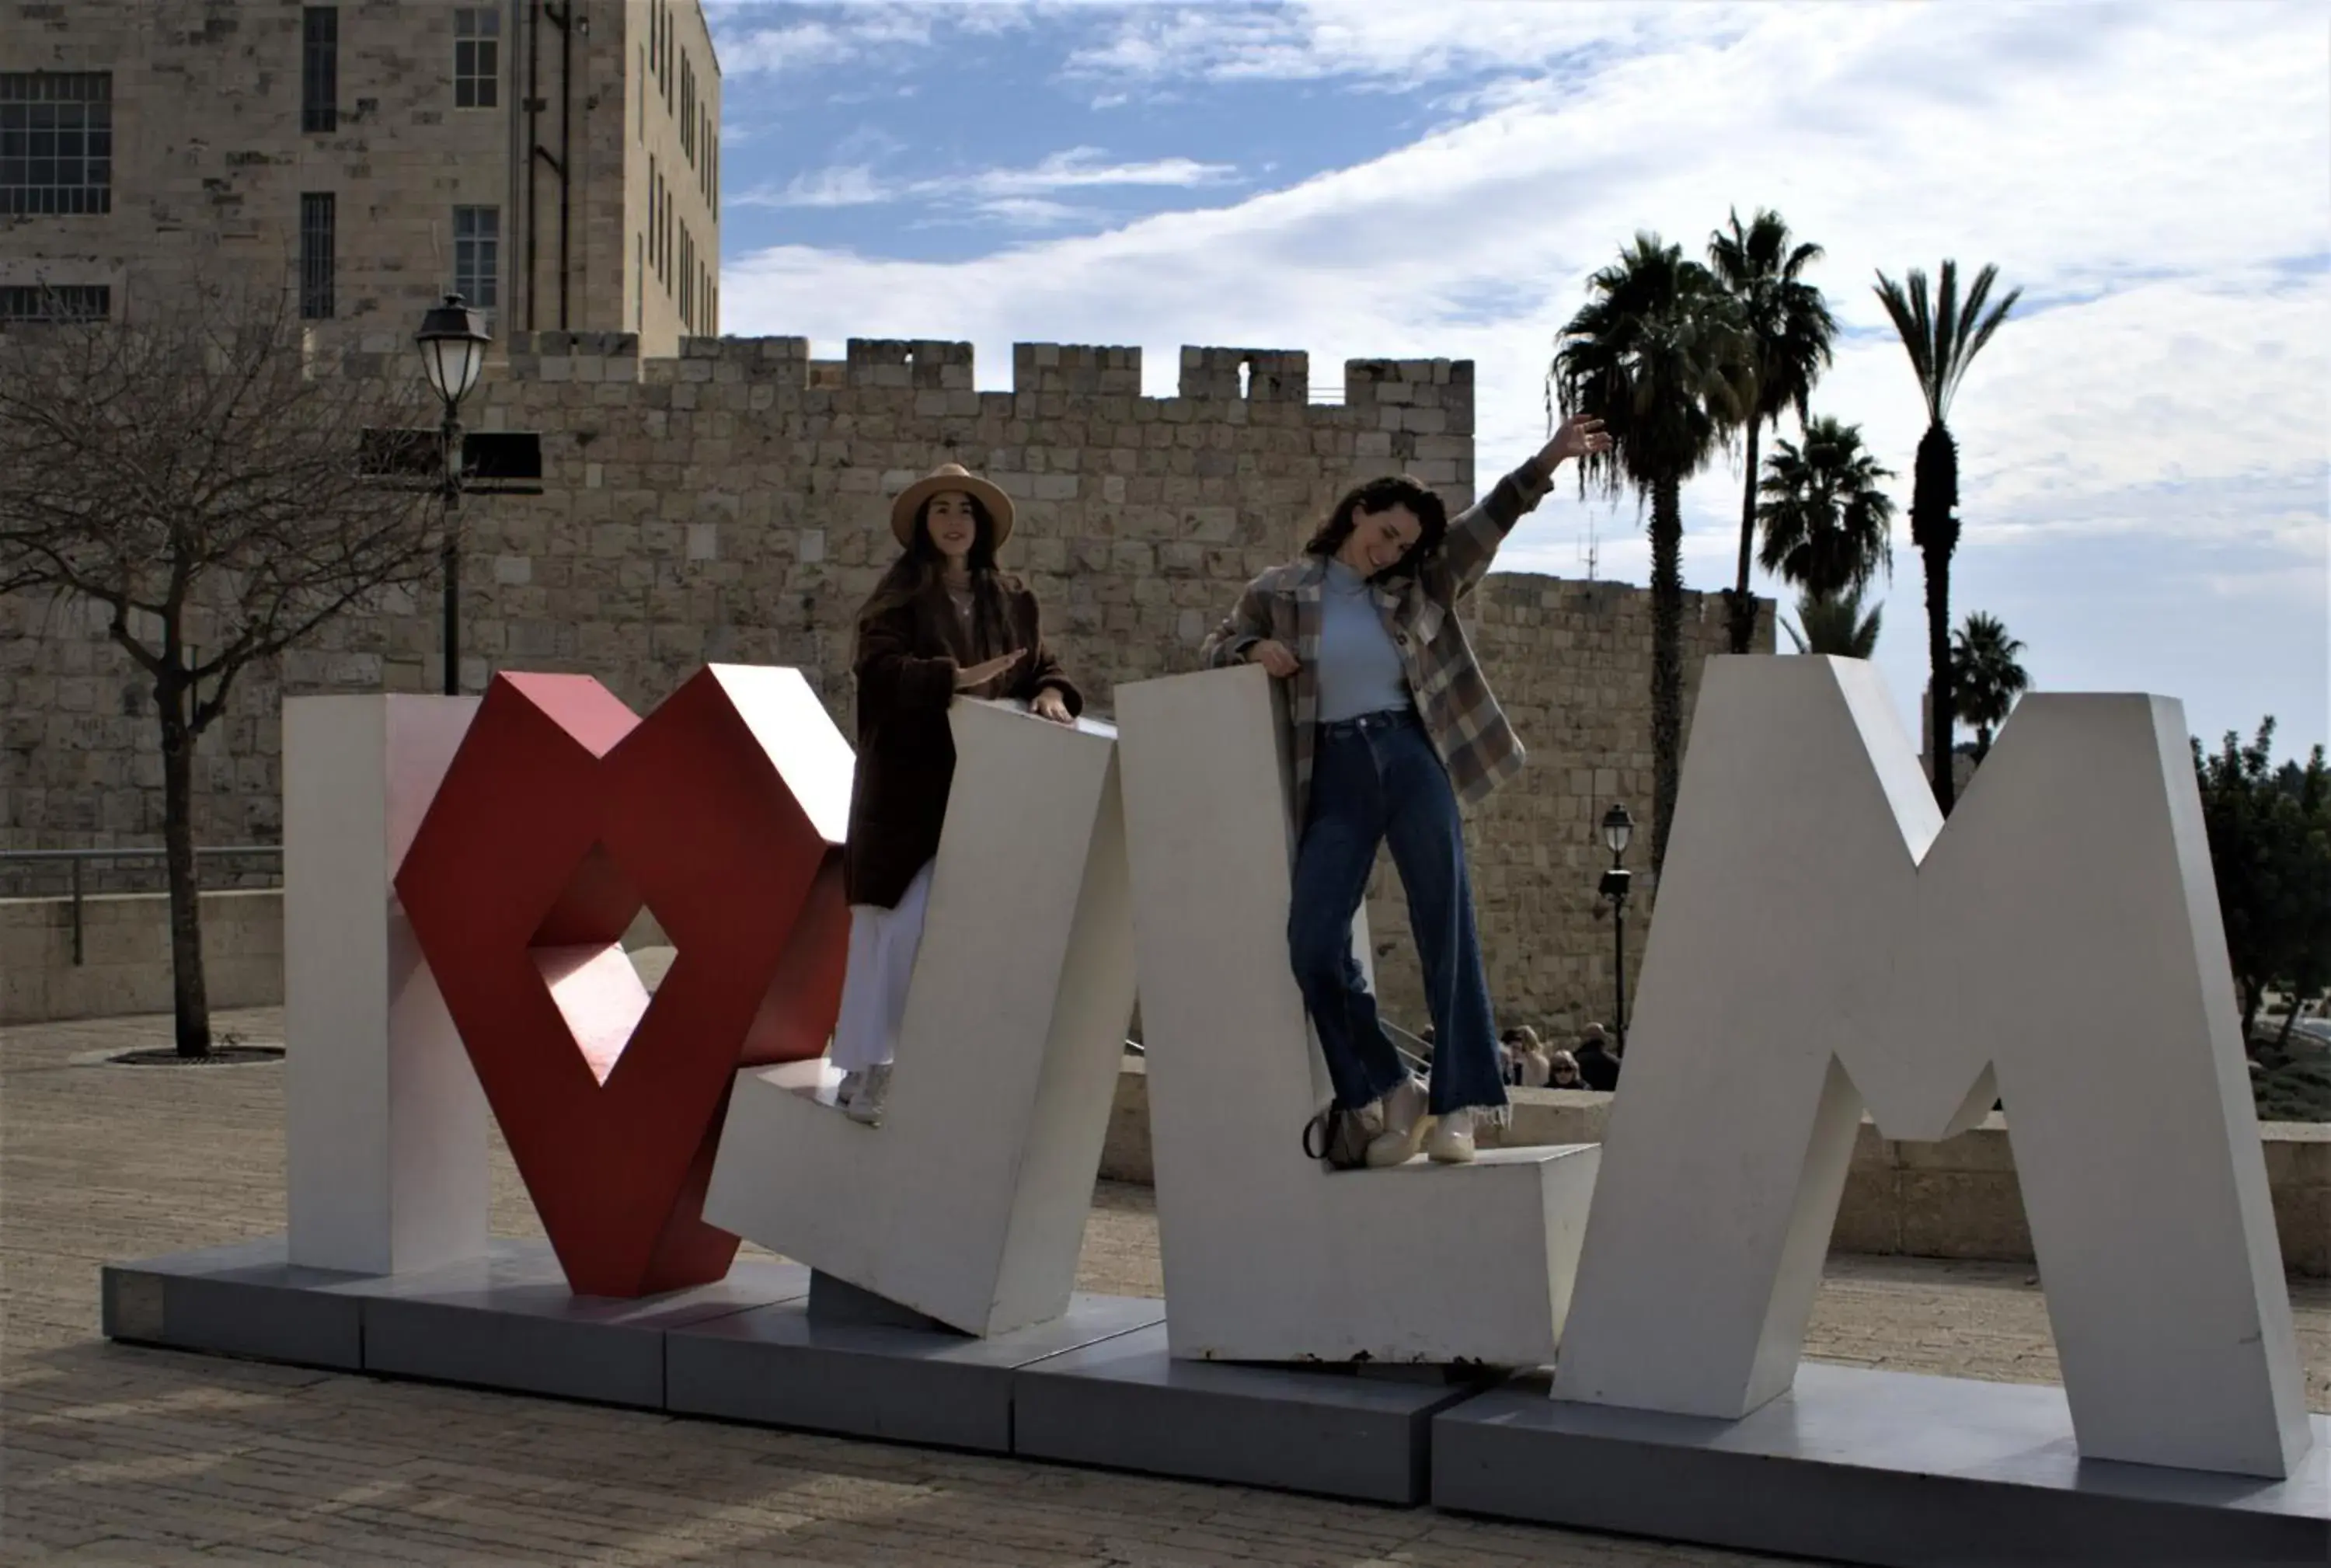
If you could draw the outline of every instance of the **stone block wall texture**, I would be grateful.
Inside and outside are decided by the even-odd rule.
[[[269,0],[0,0],[0,71],[110,72],[113,136],[110,214],[0,217],[0,284],[108,285],[117,317],[194,273],[213,280],[296,277],[304,194],[335,197],[334,309],[316,328],[404,351],[423,314],[456,281],[455,206],[493,208],[500,236],[492,300],[496,330],[547,328],[640,332],[653,352],[671,355],[687,330],[716,330],[719,222],[717,143],[721,80],[699,0],[576,0],[557,9],[492,0],[372,0],[337,5],[337,112],[330,128],[306,128],[303,5]],[[462,12],[493,16],[499,64],[490,102],[461,103],[453,75]],[[679,267],[682,229],[701,271],[684,318]]]
[[[507,362],[490,370],[471,426],[541,432],[546,494],[473,500],[464,508],[462,688],[477,691],[496,669],[590,672],[642,712],[708,660],[802,666],[848,732],[853,613],[893,556],[886,498],[949,459],[985,473],[1014,497],[1020,521],[1004,560],[1035,587],[1064,660],[1104,713],[1116,683],[1197,668],[1198,646],[1254,573],[1290,557],[1339,494],[1359,479],[1405,469],[1461,502],[1474,495],[1472,366],[1446,360],[1348,362],[1341,404],[1313,404],[1305,354],[1225,347],[1183,349],[1178,396],[1144,397],[1137,347],[1018,344],[1011,391],[977,391],[966,343],[852,340],[842,361],[813,362],[804,338],[687,339],[680,358],[640,358],[632,335],[537,334],[506,339]],[[1489,674],[1530,750],[1530,767],[1475,815],[1470,832],[1483,936],[1501,1017],[1545,1026],[1609,1015],[1611,926],[1592,914],[1603,855],[1594,823],[1614,797],[1648,822],[1651,795],[1648,600],[1633,589],[1513,575],[1492,576],[1464,612]],[[160,824],[159,770],[147,697],[127,661],[82,607],[0,598],[0,848],[155,841]],[[265,842],[280,836],[278,705],[286,693],[439,689],[435,593],[423,590],[344,618],[239,688],[197,757],[199,842]],[[1380,874],[1374,901],[1379,982],[1393,1014],[1413,1029],[1426,1022],[1394,879]],[[1717,601],[1687,603],[1687,673],[1722,641]],[[1631,970],[1646,921],[1630,921]],[[1576,504],[1558,489],[1546,508]]]
[[[168,1012],[172,1005],[172,969],[166,896],[149,894],[88,897],[82,903],[82,963],[72,963],[71,903],[68,898],[0,898],[0,1025]],[[202,899],[205,970],[211,1005],[215,1009],[281,1005],[283,996],[282,900],[279,891],[268,890],[205,892]]]

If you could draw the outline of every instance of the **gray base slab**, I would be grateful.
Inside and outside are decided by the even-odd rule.
[[[412,1275],[385,1277],[294,1268],[286,1263],[286,1240],[275,1237],[104,1268],[101,1278],[102,1326],[107,1337],[186,1350],[658,1409],[664,1403],[664,1331],[807,1295],[810,1271],[791,1263],[739,1262],[720,1283],[637,1300],[575,1297],[546,1241],[497,1240],[486,1258]]]
[[[633,1300],[573,1296],[547,1242],[496,1240],[489,1258],[426,1273],[366,1280],[350,1288],[363,1302],[365,1371],[650,1409],[663,1409],[666,1391],[665,1332],[804,1296],[809,1289],[809,1270],[792,1263],[739,1262],[718,1283]]]
[[[1162,1301],[1079,1294],[1062,1318],[984,1340],[947,1329],[920,1329],[823,1309],[813,1313],[806,1298],[674,1329],[666,1335],[667,1409],[675,1414],[691,1414],[852,1436],[1000,1453],[1013,1451],[1018,1378],[1026,1367],[1163,1323]]]
[[[2295,1478],[2282,1483],[2079,1459],[2062,1390],[1804,1364],[1791,1392],[1737,1422],[1555,1402],[1541,1378],[1490,1391],[1445,1411],[1434,1420],[1432,1501],[1452,1510],[1713,1545],[1902,1568],[2023,1561],[2241,1564],[2331,1562],[2331,1419],[2314,1417],[2318,1443]]]
[[[101,1330],[107,1338],[203,1353],[349,1371],[363,1369],[362,1302],[349,1290],[371,1277],[290,1266],[286,1238],[280,1236],[103,1267],[100,1276]]]
[[[1031,1458],[1409,1506],[1423,1503],[1430,1492],[1432,1417],[1478,1391],[1479,1383],[1451,1386],[1439,1378],[1368,1377],[1334,1370],[1173,1360],[1163,1324],[1042,1362],[1019,1374],[1015,1451]]]

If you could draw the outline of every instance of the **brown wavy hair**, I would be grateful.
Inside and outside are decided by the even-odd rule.
[[[1446,536],[1448,524],[1446,506],[1437,492],[1413,477],[1403,474],[1379,478],[1353,488],[1339,499],[1328,517],[1304,546],[1305,555],[1332,557],[1354,532],[1359,513],[1375,514],[1403,505],[1418,518],[1422,527],[1416,543],[1394,565],[1376,575],[1376,581],[1412,575],[1438,551]]]
[[[856,616],[862,625],[914,602],[937,582],[945,570],[946,557],[930,538],[927,518],[934,497],[927,499],[917,510],[907,546],[880,579]],[[1004,609],[1004,576],[995,566],[995,528],[992,514],[975,496],[966,495],[975,523],[975,537],[966,562],[973,590],[975,642],[984,650],[1001,652],[1007,639]]]

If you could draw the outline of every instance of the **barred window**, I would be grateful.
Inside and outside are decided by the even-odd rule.
[[[498,106],[500,13],[489,7],[460,8],[455,13],[456,37],[454,68],[455,103],[457,108],[493,108]]]
[[[302,100],[302,132],[328,134],[337,130],[338,43],[337,6],[307,6],[303,12]]]
[[[453,209],[455,270],[453,287],[474,309],[490,312],[498,307],[500,210],[494,206],[458,206]]]
[[[0,73],[0,216],[109,214],[112,137],[110,72]]]
[[[336,230],[336,196],[329,193],[308,193],[300,196],[300,314],[306,319],[329,319],[335,315]]]
[[[105,319],[110,317],[110,290],[109,285],[34,285],[0,286],[0,322],[55,322]]]

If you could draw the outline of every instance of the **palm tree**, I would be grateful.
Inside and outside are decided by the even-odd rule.
[[[1800,654],[1816,654],[1866,660],[1872,656],[1882,622],[1882,605],[1872,606],[1865,616],[1861,610],[1862,589],[1854,586],[1829,597],[1801,593],[1797,600],[1798,627],[1781,622]]]
[[[1950,655],[1949,571],[1958,537],[1956,447],[1946,423],[1953,396],[1968,366],[2007,317],[2022,290],[2012,290],[1986,313],[1984,308],[1998,270],[1988,264],[1978,272],[1961,309],[1955,261],[1946,260],[1941,266],[1939,295],[1930,311],[1927,276],[1917,269],[1908,272],[1907,291],[1880,272],[1876,290],[1911,358],[1930,422],[1917,448],[1910,528],[1925,568],[1931,687],[1928,747],[1933,785],[1939,804],[1946,814],[1955,803],[1952,740],[1955,712]]]
[[[1755,516],[1764,534],[1758,564],[1818,599],[1867,587],[1881,569],[1891,578],[1890,528],[1896,508],[1879,482],[1894,476],[1862,446],[1860,428],[1825,416],[1805,424],[1802,449],[1781,438],[1768,464]]]
[[[1743,418],[1749,403],[1748,345],[1735,306],[1712,273],[1651,233],[1638,233],[1632,248],[1589,280],[1589,299],[1562,329],[1551,373],[1565,413],[1601,418],[1613,444],[1581,463],[1580,482],[1613,495],[1627,488],[1650,502],[1653,633],[1652,714],[1655,778],[1651,861],[1655,873],[1663,861],[1679,784],[1682,696],[1679,488],[1721,448],[1727,429]]]
[[[1835,324],[1819,288],[1799,280],[1803,268],[1824,254],[1821,246],[1808,242],[1791,246],[1789,228],[1777,212],[1760,209],[1745,231],[1736,211],[1730,214],[1728,231],[1716,231],[1708,248],[1710,266],[1735,302],[1752,343],[1753,403],[1746,431],[1746,477],[1736,585],[1727,595],[1729,645],[1735,654],[1749,652],[1756,615],[1750,588],[1750,567],[1757,516],[1759,436],[1764,424],[1777,426],[1783,410],[1793,407],[1802,429],[1806,419],[1811,389],[1831,360]]]
[[[1959,717],[1976,732],[1972,758],[1979,766],[1990,749],[1995,731],[2005,722],[2014,699],[2031,688],[2029,676],[2017,659],[2026,645],[2008,633],[2002,622],[1987,613],[1973,613],[1955,634],[1949,662]]]

